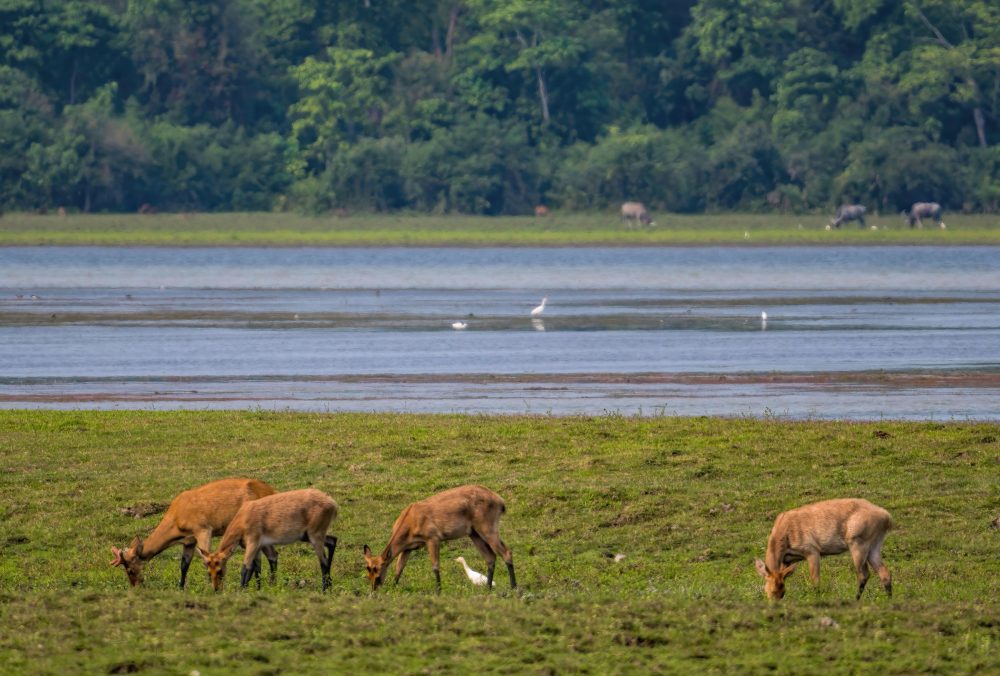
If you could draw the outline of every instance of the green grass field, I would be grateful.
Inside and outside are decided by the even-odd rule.
[[[657,214],[656,227],[628,228],[622,225],[615,214],[556,214],[547,218],[521,217],[446,217],[391,215],[356,215],[344,218],[264,213],[236,213],[232,214],[77,215],[62,217],[55,215],[8,214],[0,219],[0,245],[273,246],[496,246],[742,245],[791,244],[814,245],[849,244],[1000,244],[1000,216],[948,214],[944,232],[931,224],[923,229],[910,229],[897,214],[869,217],[868,222],[879,230],[864,230],[850,223],[837,230],[825,231],[830,215],[763,215],[741,214],[690,215]]]
[[[1000,670],[1000,532],[989,525],[1000,513],[1000,426],[992,424],[788,422],[776,419],[495,417],[245,412],[13,412],[0,412],[0,671],[7,673],[141,673],[462,672],[590,672],[968,673]],[[177,590],[179,547],[149,562],[145,585],[131,591],[121,570],[109,568],[110,548],[152,530],[160,515],[134,519],[119,510],[142,503],[167,502],[182,489],[238,474],[262,478],[281,490],[314,485],[336,497],[342,512],[331,531],[341,539],[333,564],[333,591],[322,594],[315,555],[302,543],[281,548],[278,583],[239,591],[237,566],[231,566],[225,591],[213,594],[199,560],[193,563],[186,591]],[[442,550],[442,595],[437,597],[426,553],[414,554],[400,583],[371,598],[363,575],[362,544],[384,547],[392,522],[404,505],[442,489],[473,481],[500,492],[508,506],[500,531],[513,550],[521,591],[512,595],[501,565],[495,594],[470,586],[453,558],[462,554],[479,570],[483,563],[469,541],[448,542]],[[803,571],[790,578],[788,594],[780,604],[767,603],[751,560],[762,553],[775,514],[799,504],[836,496],[864,496],[890,510],[897,524],[882,553],[894,576],[895,596],[888,600],[874,579],[860,602],[854,602],[854,576],[847,556],[824,558],[821,585],[813,589]]]

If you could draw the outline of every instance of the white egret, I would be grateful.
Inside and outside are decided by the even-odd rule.
[[[544,311],[546,304],[547,300],[547,296],[543,298],[541,304],[533,309],[530,314],[533,316],[541,315]]]
[[[487,583],[487,576],[480,573],[470,568],[463,557],[459,556],[454,560],[458,562],[462,565],[468,578],[474,585],[481,586],[485,586]],[[495,586],[495,581],[492,585]]]
[[[451,327],[456,330],[463,330],[467,328],[468,324],[465,322],[459,321],[451,323]]]

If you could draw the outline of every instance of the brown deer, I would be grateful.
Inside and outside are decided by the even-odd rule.
[[[241,570],[241,588],[246,587],[252,575],[259,573],[258,551],[264,547],[301,541],[308,542],[313,546],[319,561],[324,592],[330,585],[330,569],[337,542],[337,537],[326,535],[330,524],[338,515],[338,506],[332,498],[317,489],[311,488],[278,493],[244,504],[233,518],[222,537],[217,551],[212,553],[199,545],[198,550],[207,568],[213,588],[217,591],[222,590],[227,562],[236,547],[242,543],[246,552]]]
[[[501,540],[499,534],[499,519],[507,511],[502,497],[481,485],[465,485],[439,493],[405,508],[394,523],[389,541],[381,555],[375,556],[366,544],[363,549],[368,576],[373,592],[381,585],[393,560],[397,559],[395,569],[395,582],[398,583],[410,554],[414,551],[426,546],[435,577],[437,593],[441,591],[439,564],[441,542],[468,536],[487,561],[488,568],[486,588],[492,588],[496,558],[499,553],[506,564],[512,590],[517,587],[511,550]]]
[[[161,522],[145,540],[135,537],[128,549],[111,548],[114,558],[109,565],[123,567],[133,588],[142,582],[144,564],[169,547],[179,542],[184,545],[180,565],[181,574],[179,586],[184,589],[187,574],[196,546],[210,549],[212,536],[221,535],[244,503],[276,493],[271,486],[261,481],[247,478],[228,478],[203,485],[180,493],[170,504]],[[277,569],[277,554],[272,546],[264,550],[270,564],[272,581]]]
[[[869,576],[868,563],[876,571],[887,594],[892,595],[891,574],[881,558],[881,548],[885,538],[894,525],[888,511],[863,499],[833,499],[807,505],[781,513],[776,519],[768,540],[765,561],[755,560],[756,569],[765,580],[765,594],[772,600],[781,600],[785,591],[784,581],[796,568],[795,562],[807,560],[813,585],[819,583],[820,557],[849,551],[857,572],[858,586],[856,599],[860,599]]]
[[[544,205],[536,205],[534,208],[534,215],[537,217],[548,217],[550,214],[550,210]]]
[[[621,216],[622,220],[626,225],[636,221],[644,225],[655,225],[651,218],[645,205],[639,202],[624,202],[621,207]]]

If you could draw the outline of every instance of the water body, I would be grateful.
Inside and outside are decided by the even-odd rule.
[[[1000,247],[904,247],[479,248],[166,248],[16,247],[0,249],[0,407],[97,408],[263,408],[372,411],[762,415],[829,418],[1000,419]],[[550,300],[542,316],[528,315],[545,295]]]

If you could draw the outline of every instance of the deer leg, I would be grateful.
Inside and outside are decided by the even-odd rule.
[[[185,588],[186,578],[191,562],[193,558],[196,546],[196,542],[187,543],[186,541],[183,546],[182,555],[180,561],[180,579],[179,586],[180,590]]]
[[[329,570],[330,572],[331,561],[328,557],[325,549],[326,543],[325,536],[320,534],[308,535],[309,541],[313,548],[317,556],[321,572],[322,584],[322,590],[326,591],[331,584]]]
[[[335,536],[329,535],[325,537],[325,544],[327,552],[328,561],[332,564],[332,560],[335,552],[338,540]]]
[[[817,552],[813,552],[806,557],[811,581],[814,586],[818,585],[820,581],[820,563],[821,555]]]
[[[869,552],[861,547],[856,546],[850,549],[852,558],[857,573],[858,585],[856,600],[860,600],[869,577],[868,563],[867,562]]]
[[[491,548],[495,552],[503,559],[507,567],[512,590],[517,588],[512,553],[508,546],[500,539],[498,532],[495,530],[488,533],[480,533],[481,536]]]
[[[441,591],[441,586],[439,566],[440,543],[436,539],[431,539],[427,541],[426,545],[434,574],[436,582],[436,589],[438,595]]]
[[[892,593],[892,578],[891,573],[881,558],[881,554],[880,550],[882,545],[883,539],[879,538],[873,545],[868,555],[868,561],[872,567],[877,573],[884,589],[891,599]]]
[[[251,578],[256,570],[258,576],[258,584],[259,582],[259,555],[260,545],[245,543],[246,549],[243,564],[241,568],[241,588],[247,587]]]
[[[474,530],[470,534],[470,538],[476,547],[484,557],[487,563],[488,568],[487,577],[487,590],[492,589],[496,558],[496,555],[485,540]]]
[[[398,584],[411,552],[411,550],[403,550],[397,559],[395,565],[395,571],[394,584]]]
[[[276,575],[278,564],[278,556],[276,548],[272,544],[262,548],[262,550],[269,563],[270,574],[269,577],[269,582],[273,585],[276,581]]]

